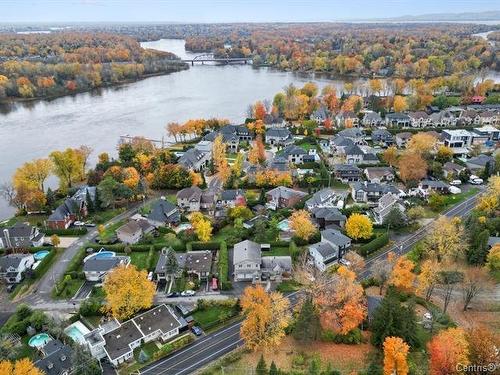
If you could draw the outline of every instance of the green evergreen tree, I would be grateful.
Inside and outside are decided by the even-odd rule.
[[[278,375],[279,373],[278,369],[274,361],[273,360],[270,366],[269,373],[269,375]]]
[[[486,229],[478,233],[472,233],[471,244],[467,252],[467,259],[470,264],[479,265],[485,265],[487,255],[489,250],[488,247],[488,241],[490,236],[490,232]]]
[[[486,161],[485,167],[481,175],[481,178],[486,182],[489,178],[491,175],[491,171],[492,169],[490,161],[488,161],[487,163]]]
[[[202,184],[200,186],[201,189],[206,189],[207,187],[207,185],[204,173],[202,172],[201,172]]]
[[[86,204],[88,212],[91,213],[95,211],[94,202],[91,197],[88,188],[86,191]]]
[[[256,367],[256,375],[267,375],[268,373],[267,366],[264,358],[262,353],[258,363]]]
[[[412,347],[416,347],[419,344],[415,333],[417,329],[416,317],[414,309],[414,304],[411,304],[407,307],[402,306],[397,293],[393,288],[389,288],[386,295],[375,312],[371,323],[372,335],[372,343],[377,346],[381,347],[386,337],[391,336],[400,337]]]
[[[46,203],[48,207],[52,209],[55,208],[56,200],[55,194],[53,190],[49,187],[47,190],[46,195]]]
[[[261,204],[265,204],[266,202],[266,197],[264,188],[263,187],[260,191],[259,202]]]
[[[402,211],[397,207],[393,207],[384,219],[384,220],[383,224],[388,227],[390,228],[394,228],[395,229],[404,227],[406,224],[406,218]]]
[[[98,361],[92,357],[88,351],[84,347],[76,344],[73,348],[72,360],[73,370],[71,373],[77,375],[99,375],[102,373]]]
[[[320,375],[321,367],[321,362],[319,358],[317,356],[310,361],[307,374],[310,375]]]
[[[309,295],[304,302],[302,306],[298,316],[292,333],[294,338],[299,341],[304,342],[310,342],[316,340],[320,337],[321,332],[321,328],[318,314],[315,308],[311,297]]]

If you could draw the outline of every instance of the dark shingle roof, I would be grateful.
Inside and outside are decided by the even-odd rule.
[[[164,199],[161,199],[153,203],[151,211],[147,217],[148,219],[156,222],[169,223],[175,223],[180,221],[180,214],[176,206],[170,202]]]

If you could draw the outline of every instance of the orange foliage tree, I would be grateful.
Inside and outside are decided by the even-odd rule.
[[[405,257],[400,257],[396,261],[392,271],[389,283],[394,286],[398,289],[405,291],[410,291],[413,289],[413,285],[415,278],[415,274],[412,272],[415,266],[413,262]]]
[[[431,375],[446,375],[463,373],[457,369],[457,365],[467,365],[469,362],[469,346],[466,339],[466,334],[462,328],[449,328],[442,331],[432,338],[427,347],[429,355],[429,369]]]
[[[44,373],[35,366],[31,360],[27,358],[23,358],[14,362],[12,362],[5,360],[0,361],[0,374],[11,375],[43,375]]]
[[[407,356],[409,351],[409,347],[401,338],[397,337],[386,337],[383,344],[384,354],[384,375],[407,375],[409,371],[407,360]]]
[[[426,176],[427,172],[427,163],[422,157],[419,153],[406,151],[400,158],[398,163],[399,167],[400,178],[403,182],[408,183],[415,183],[419,181]]]
[[[316,232],[316,228],[311,220],[310,213],[304,210],[298,210],[294,212],[290,218],[290,228],[294,231],[296,236],[302,239],[307,240]]]

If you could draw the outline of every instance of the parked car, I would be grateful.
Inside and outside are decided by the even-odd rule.
[[[172,292],[168,293],[166,297],[168,298],[172,298],[179,297],[180,294],[177,292]]]
[[[450,186],[449,188],[449,192],[452,194],[459,194],[461,193],[461,189],[455,186]]]
[[[194,296],[196,293],[195,291],[191,290],[186,290],[182,292],[181,291],[181,296],[184,297]]]
[[[462,183],[462,181],[460,180],[454,180],[450,182],[450,185],[455,186],[461,185]]]
[[[193,326],[191,329],[191,330],[196,336],[200,336],[204,333],[203,332],[198,326]]]
[[[96,227],[96,224],[88,222],[84,224],[86,225],[84,226],[89,227]]]
[[[85,226],[85,223],[81,221],[76,221],[72,224],[77,227]]]
[[[345,266],[350,266],[351,264],[351,262],[342,258],[339,261],[339,263]]]
[[[484,183],[483,179],[477,177],[477,178],[472,179],[472,177],[469,181],[470,183],[474,185],[479,185]]]

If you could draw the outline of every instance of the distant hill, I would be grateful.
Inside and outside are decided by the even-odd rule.
[[[475,12],[453,13],[436,13],[417,15],[406,15],[398,17],[390,18],[371,19],[371,21],[439,21],[491,21],[500,20],[500,11],[486,11],[482,12]]]

